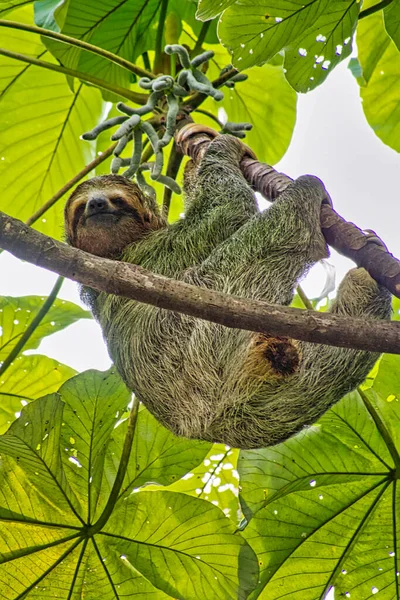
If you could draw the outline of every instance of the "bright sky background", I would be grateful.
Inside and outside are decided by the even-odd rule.
[[[315,174],[323,180],[339,214],[363,229],[373,229],[381,236],[393,254],[400,257],[398,181],[400,158],[398,154],[383,144],[375,135],[365,120],[359,96],[359,88],[349,70],[342,64],[333,72],[325,83],[314,91],[299,98],[297,123],[290,149],[276,168],[294,177],[307,173]],[[45,339],[38,350],[81,371],[90,368],[107,369],[110,362],[99,328],[95,322],[83,321]],[[0,294],[13,296],[33,294],[47,295],[53,286],[56,276],[49,272],[19,261],[4,252],[0,257]],[[324,270],[318,265],[310,274],[303,287],[310,297],[317,296],[324,286]],[[336,267],[338,282],[352,265],[350,261],[334,253],[330,260]],[[66,280],[59,295],[64,299],[80,302],[76,284]]]

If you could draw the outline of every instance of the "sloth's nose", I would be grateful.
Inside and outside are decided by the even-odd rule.
[[[91,215],[98,213],[105,212],[108,208],[108,203],[106,199],[102,197],[94,197],[96,198],[91,198],[88,202],[86,208],[86,213],[88,216]]]

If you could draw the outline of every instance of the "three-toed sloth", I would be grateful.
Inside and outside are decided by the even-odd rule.
[[[302,342],[287,338],[233,329],[117,296],[85,288],[83,292],[102,328],[110,354],[123,380],[159,421],[177,435],[223,443],[240,448],[258,448],[282,442],[317,419],[345,394],[362,382],[378,358],[375,353]],[[66,236],[69,244],[97,255],[136,264],[162,275],[232,295],[286,305],[291,302],[296,284],[313,264],[329,254],[320,226],[320,204],[330,201],[322,182],[313,176],[303,176],[294,181],[268,210],[260,212],[253,192],[244,178],[239,166],[245,147],[235,137],[220,135],[211,142],[198,168],[189,169],[185,178],[186,205],[184,218],[170,225],[164,222],[154,204],[149,202],[135,184],[121,176],[112,175],[96,177],[79,185],[66,204]],[[391,310],[391,297],[388,291],[376,283],[363,268],[350,270],[343,281],[331,309],[332,313],[376,319],[389,319]]]

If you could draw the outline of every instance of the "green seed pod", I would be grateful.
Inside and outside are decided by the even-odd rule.
[[[183,87],[177,83],[176,82],[173,86],[173,87],[172,91],[175,96],[178,96],[183,97],[188,95],[188,91]]]
[[[153,79],[152,88],[155,91],[160,91],[169,89],[173,89],[172,88],[174,84],[174,80],[171,76],[165,75],[163,75],[154,80]]]
[[[195,68],[199,67],[202,63],[206,62],[211,59],[214,55],[214,51],[208,51],[204,52],[192,59],[191,64],[193,68]]]
[[[132,139],[132,135],[130,134],[122,137],[119,141],[113,152],[114,156],[120,156],[120,155],[125,148],[128,142]]]
[[[229,80],[232,82],[240,82],[244,81],[248,79],[248,75],[244,73],[238,73],[238,74],[234,76]]]
[[[164,50],[166,54],[170,55],[173,54],[178,54],[181,64],[185,69],[191,68],[191,64],[190,59],[188,52],[185,47],[177,44],[173,44],[171,45],[167,45]]]
[[[249,131],[252,129],[253,125],[249,123],[243,122],[236,123],[234,122],[227,122],[224,126],[224,130],[229,131]]]
[[[141,122],[141,128],[148,138],[153,148],[155,156],[155,162],[151,177],[153,179],[157,179],[161,173],[163,166],[163,155],[161,149],[158,145],[159,143],[159,139],[155,130],[151,124],[147,121]]]
[[[114,157],[111,163],[111,168],[110,166],[111,173],[116,174],[117,174],[122,165],[122,159],[118,157]]]
[[[162,184],[170,189],[174,192],[179,195],[181,194],[181,189],[175,180],[168,176],[160,174],[156,179],[153,174],[155,167],[155,162],[148,162],[142,164],[140,168],[141,171],[150,170],[151,174],[151,178]]]
[[[81,139],[89,141],[96,139],[101,132],[120,124],[124,123],[127,118],[123,116],[118,116],[107,120],[101,123],[95,127],[90,131],[82,134]]]
[[[143,146],[142,135],[142,129],[135,129],[133,133],[134,145],[133,153],[130,162],[130,166],[129,171],[131,171],[133,176],[136,173],[139,167],[140,163]]]
[[[118,110],[129,116],[136,114],[134,109],[131,107],[122,102],[118,102],[116,106],[117,110]]]
[[[170,94],[167,96],[168,108],[166,123],[166,130],[164,134],[162,139],[158,142],[158,147],[161,148],[165,146],[169,143],[173,136],[175,131],[176,125],[176,120],[179,110],[179,102],[173,94]]]
[[[151,90],[152,88],[153,80],[147,77],[141,77],[143,78],[139,79],[138,84],[142,89]]]
[[[118,140],[124,136],[129,134],[140,122],[140,115],[134,114],[122,124],[119,128],[110,138],[114,141]]]

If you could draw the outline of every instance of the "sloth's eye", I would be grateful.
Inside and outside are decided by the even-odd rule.
[[[123,207],[125,204],[125,200],[121,197],[116,197],[112,199],[112,203],[117,207]]]

